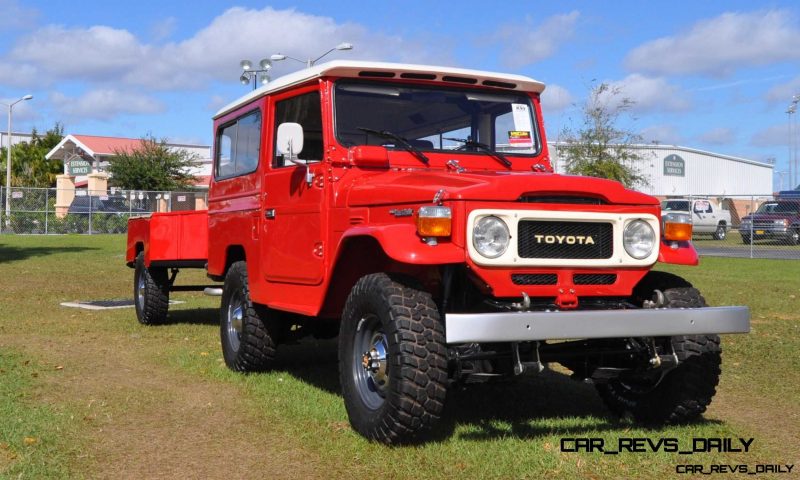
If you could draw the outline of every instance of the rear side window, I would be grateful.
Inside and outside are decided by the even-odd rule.
[[[215,163],[215,178],[227,178],[251,173],[257,169],[260,151],[262,118],[260,110],[256,110],[228,124],[224,125],[218,130]]]

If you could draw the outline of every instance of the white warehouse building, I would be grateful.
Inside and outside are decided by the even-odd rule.
[[[645,160],[638,164],[639,170],[648,180],[649,185],[638,188],[643,192],[660,197],[687,196],[703,196],[725,198],[742,196],[767,197],[773,195],[773,165],[766,163],[684,147],[671,145],[637,145],[631,147],[638,149]],[[566,167],[565,162],[559,154],[559,142],[549,143],[551,159],[556,172],[563,173]]]

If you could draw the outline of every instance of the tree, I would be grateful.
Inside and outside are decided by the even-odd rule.
[[[642,150],[634,147],[635,144],[642,144],[642,136],[617,126],[621,115],[628,113],[635,102],[621,95],[621,90],[606,83],[601,83],[591,89],[586,102],[581,107],[582,123],[579,129],[567,127],[562,131],[558,149],[560,157],[564,159],[567,172],[574,174],[611,179],[621,182],[627,187],[647,186],[649,182],[646,177],[641,174],[637,164],[647,160]]]
[[[195,178],[191,171],[198,163],[197,156],[185,150],[169,147],[165,139],[158,140],[151,136],[142,137],[139,146],[129,150],[114,150],[114,156],[109,159],[109,165],[107,169],[111,176],[110,183],[115,186],[128,190],[164,191],[173,191],[186,189],[194,184]]]
[[[46,154],[56,146],[63,138],[63,126],[59,123],[55,123],[53,127],[46,131],[44,135],[40,135],[36,129],[32,130],[30,142],[14,143],[12,150],[12,166],[11,185],[26,187],[51,187],[55,185],[56,176],[63,172],[63,162],[58,159],[45,159]],[[2,166],[0,174],[0,184],[5,185],[7,151],[4,147],[0,151]]]

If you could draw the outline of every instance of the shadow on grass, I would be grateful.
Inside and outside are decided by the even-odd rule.
[[[563,436],[602,431],[623,431],[631,427],[612,415],[603,403],[592,385],[572,380],[565,374],[547,370],[540,375],[505,381],[451,388],[441,421],[422,442],[450,440],[457,427],[467,426],[469,431],[460,435],[461,439],[482,441],[509,437],[527,439],[553,435]],[[279,347],[274,370],[281,371],[324,391],[340,396],[336,340],[305,340],[298,344]],[[715,421],[700,420],[701,424]]]
[[[81,252],[91,250],[97,250],[96,248],[79,246],[27,247],[18,247],[6,245],[0,245],[0,263],[7,263],[26,260],[32,258],[57,254]]]
[[[219,325],[219,308],[203,308],[175,309],[170,308],[167,321],[164,325],[184,324],[197,325]]]

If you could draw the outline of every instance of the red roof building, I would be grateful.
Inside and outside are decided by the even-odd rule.
[[[86,160],[91,166],[92,172],[101,172],[107,167],[109,158],[114,156],[118,152],[130,151],[141,144],[141,139],[87,135],[75,135],[69,134],[46,155],[47,159],[55,158],[64,161],[64,173],[68,173],[68,163],[74,160]],[[211,176],[211,159],[210,146],[185,144],[168,144],[169,148],[182,149],[196,155],[200,162],[193,172],[197,179],[196,186],[200,188],[208,188]],[[87,181],[87,175],[76,175],[74,184],[78,187],[86,186]]]

